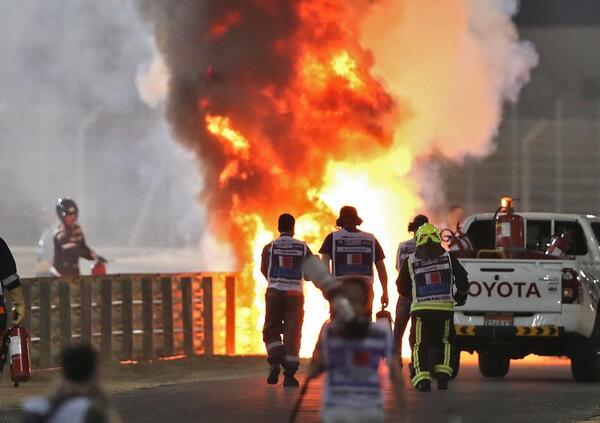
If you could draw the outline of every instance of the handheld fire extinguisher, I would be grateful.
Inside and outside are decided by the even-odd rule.
[[[384,324],[388,329],[389,327],[390,332],[392,332],[393,324],[393,320],[390,312],[386,310],[383,304],[381,310],[377,312],[375,317],[377,322]]]
[[[90,269],[91,275],[96,276],[103,276],[107,274],[106,268],[105,261],[99,260],[90,266]]]
[[[31,376],[31,365],[29,347],[29,336],[27,330],[21,326],[15,325],[10,328],[4,333],[2,341],[3,345],[3,349],[10,367],[11,379],[14,383],[14,387],[18,387],[20,382],[25,382],[29,380]]]

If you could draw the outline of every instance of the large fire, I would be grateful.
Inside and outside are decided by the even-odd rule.
[[[237,351],[244,353],[256,353],[264,350],[260,334],[264,309],[264,296],[266,282],[260,272],[260,256],[263,246],[277,235],[273,232],[274,219],[273,211],[286,212],[288,204],[298,202],[288,197],[299,195],[306,197],[306,206],[295,212],[298,218],[296,236],[309,242],[311,249],[316,252],[327,233],[333,230],[333,213],[346,203],[356,205],[365,221],[363,229],[375,232],[391,258],[387,261],[392,264],[396,245],[407,236],[404,229],[409,218],[422,204],[411,188],[400,178],[410,167],[411,158],[404,149],[390,150],[384,158],[363,158],[357,155],[354,162],[330,160],[315,184],[301,183],[309,188],[303,192],[292,189],[286,197],[264,202],[259,208],[254,205],[250,211],[241,201],[234,201],[230,217],[242,229],[241,244],[251,248],[252,256],[243,266],[241,276],[253,290],[238,293],[243,296],[252,296],[250,308],[243,308],[238,333],[245,334],[238,339]],[[304,117],[298,130],[302,132],[305,125],[329,134],[343,144],[355,143],[359,146],[374,136],[362,124],[353,122],[354,116],[339,118],[341,110],[319,107],[320,103],[326,101],[333,90],[341,96],[338,101],[358,102],[377,111],[375,98],[384,98],[384,113],[390,106],[390,100],[382,94],[380,85],[368,75],[368,62],[362,66],[345,50],[324,54],[321,62],[311,49],[298,59],[298,78],[286,95],[277,99],[279,104],[292,109]],[[223,143],[229,157],[219,176],[220,186],[226,185],[231,179],[248,179],[248,170],[254,166],[261,167],[264,163],[253,163],[253,157],[247,152],[251,143],[227,117],[205,113],[206,128]],[[305,317],[302,354],[306,356],[311,353],[320,327],[328,316],[328,307],[320,292],[310,285],[305,288]],[[303,141],[308,148],[317,148],[322,141],[306,134]],[[280,174],[287,171],[275,161],[272,172]],[[378,143],[390,144],[392,139],[381,136]],[[395,303],[395,290],[392,284],[390,292]],[[381,288],[376,284],[376,294],[381,295]],[[306,172],[310,173],[310,164],[307,163]],[[302,160],[302,153],[298,152],[298,160]]]
[[[397,296],[395,285],[395,254],[398,243],[408,238],[407,223],[415,213],[429,211],[421,193],[438,193],[435,175],[424,171],[421,161],[434,152],[449,158],[486,154],[498,125],[503,99],[514,99],[536,61],[534,49],[519,41],[509,17],[516,7],[514,0],[445,2],[397,0],[271,0],[204,2],[182,0],[175,6],[159,0],[141,0],[142,13],[155,25],[157,44],[169,70],[167,114],[177,138],[194,150],[203,164],[205,187],[203,193],[214,234],[229,245],[242,270],[238,288],[237,353],[264,353],[261,334],[266,283],[259,269],[261,248],[275,236],[277,215],[288,211],[297,217],[296,234],[316,252],[327,233],[334,230],[335,214],[345,204],[356,206],[365,223],[360,228],[374,233],[384,248],[389,277],[390,307],[393,311]],[[320,292],[308,283],[305,289],[305,316],[301,355],[309,355],[328,308]],[[376,308],[382,291],[376,279]]]

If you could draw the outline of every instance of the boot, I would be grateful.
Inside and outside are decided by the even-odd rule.
[[[284,380],[283,385],[286,387],[299,387],[299,383],[298,381],[292,373],[285,373],[284,376]]]
[[[280,366],[277,364],[275,364],[271,366],[267,380],[267,384],[274,385],[278,383],[278,377],[280,373]]]
[[[430,380],[426,379],[425,380],[421,380],[415,387],[418,391],[423,392],[429,392],[431,389],[431,384]]]
[[[437,389],[440,390],[447,390],[448,388],[448,384],[449,376],[445,374],[436,374],[435,379],[436,377],[437,385]]]

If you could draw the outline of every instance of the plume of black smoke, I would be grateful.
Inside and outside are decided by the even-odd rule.
[[[288,211],[305,211],[309,206],[305,191],[320,184],[327,159],[351,157],[351,149],[358,152],[391,142],[382,119],[393,112],[395,107],[393,102],[376,82],[370,81],[373,98],[368,100],[350,95],[342,99],[348,93],[326,87],[318,101],[307,100],[310,117],[302,121],[292,103],[303,99],[306,92],[288,93],[300,74],[299,64],[306,45],[315,50],[331,45],[349,49],[358,56],[369,56],[359,46],[353,29],[343,27],[358,5],[367,6],[367,1],[344,2],[340,1],[321,2],[314,0],[299,2],[285,0],[255,1],[195,1],[139,0],[138,4],[142,15],[154,31],[156,45],[169,73],[168,96],[166,102],[166,114],[176,138],[194,151],[204,165],[205,193],[212,214],[223,217],[239,199],[246,210],[265,209],[264,203],[285,195]],[[250,140],[252,161],[242,163],[238,176],[220,184],[219,178],[230,158],[221,141],[207,132],[204,116],[208,114],[227,116],[238,130]],[[360,141],[342,142],[338,133],[341,126],[363,135]],[[278,211],[272,208],[263,213],[272,222]]]

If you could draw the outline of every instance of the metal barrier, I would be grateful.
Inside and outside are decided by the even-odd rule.
[[[60,349],[72,343],[89,342],[99,350],[102,358],[106,360],[115,359],[125,361],[182,355],[215,354],[215,325],[217,330],[219,353],[235,354],[235,275],[208,273],[203,274],[124,274],[95,277],[85,276],[74,278],[26,278],[21,280],[24,287],[26,314],[23,324],[30,332],[32,361],[35,367],[52,367],[55,363]]]

